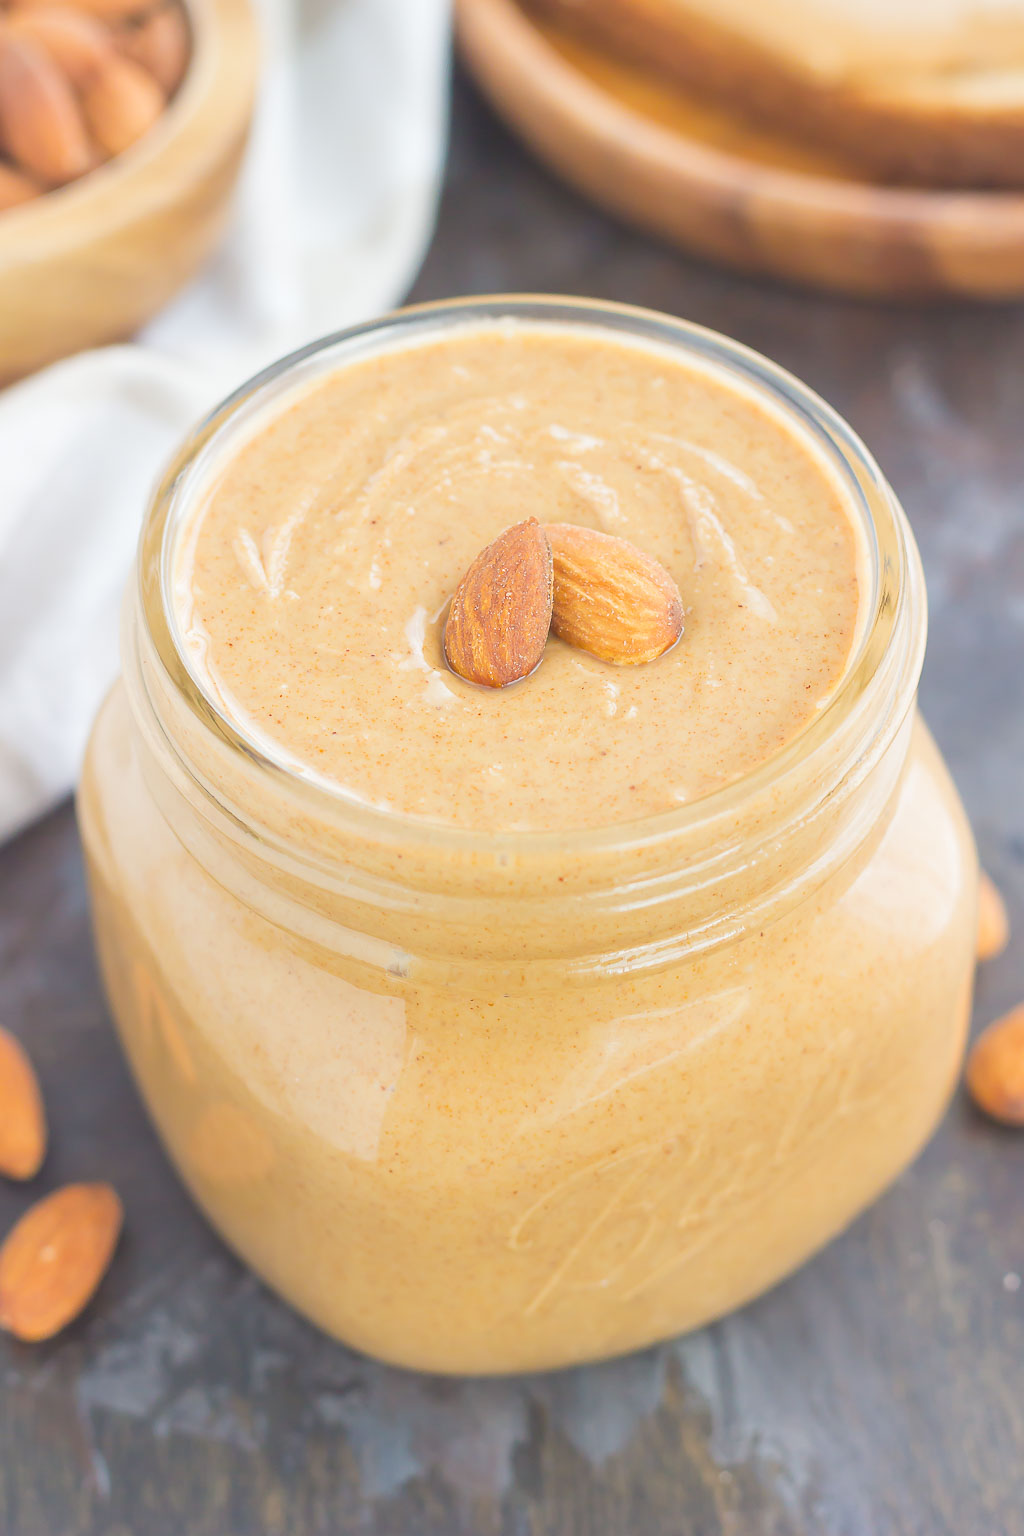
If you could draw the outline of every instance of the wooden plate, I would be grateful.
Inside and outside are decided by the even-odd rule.
[[[595,202],[686,249],[742,269],[849,294],[905,298],[961,297],[1003,299],[1024,295],[1024,193],[935,191],[878,186],[858,181],[852,168],[781,139],[763,136],[534,21],[512,0],[456,0],[458,31],[463,58],[498,111],[546,162]]]

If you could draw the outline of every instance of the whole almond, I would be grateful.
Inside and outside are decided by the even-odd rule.
[[[96,1290],[110,1262],[122,1225],[122,1205],[114,1189],[105,1183],[67,1185],[31,1207],[8,1234],[0,1250],[0,1327],[26,1342],[50,1338],[80,1314]]]
[[[1003,898],[991,878],[983,871],[980,876],[978,895],[978,926],[976,952],[978,961],[986,961],[994,958],[1004,951],[1009,941],[1009,921]]]
[[[0,162],[0,212],[31,200],[40,195],[44,189],[37,181],[4,162]]]
[[[89,128],[95,140],[108,155],[113,156],[126,150],[146,133],[162,114],[165,97],[153,77],[132,60],[112,52],[85,83],[81,95],[82,105]]]
[[[662,565],[628,541],[597,530],[571,524],[554,524],[546,526],[553,553],[554,575],[552,630],[562,640],[603,660],[619,664],[638,664],[653,660],[675,645],[684,628],[682,602],[676,582]]]
[[[69,81],[46,52],[34,43],[5,31],[0,32],[0,144],[23,171],[51,185],[70,181],[91,168],[94,159],[82,115]]]
[[[977,1106],[990,1117],[1007,1125],[1024,1127],[1024,1003],[987,1027],[975,1042],[968,1059],[967,1086]]]
[[[495,688],[504,687],[529,675],[541,661],[550,625],[552,609],[552,554],[547,535],[534,517],[507,529],[476,558],[456,591],[449,610],[444,633],[444,653],[451,669],[467,680]]]
[[[9,1178],[23,1180],[32,1178],[41,1166],[46,1151],[47,1135],[44,1107],[36,1075],[29,1059],[19,1041],[5,1029],[0,1028],[0,1173]]]
[[[9,30],[16,37],[27,39],[45,51],[75,88],[81,88],[89,77],[112,51],[111,41],[104,27],[85,14],[63,7],[42,6],[13,13],[8,23]]]
[[[119,50],[147,70],[157,82],[166,96],[170,97],[180,84],[187,67],[190,51],[189,31],[184,12],[178,4],[169,4],[150,14],[139,25],[128,25],[118,30],[116,41]]]

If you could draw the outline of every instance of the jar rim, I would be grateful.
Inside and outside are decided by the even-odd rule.
[[[636,306],[571,297],[517,294],[452,299],[410,306],[324,337],[294,351],[244,382],[192,430],[155,490],[142,528],[137,569],[138,597],[144,624],[163,673],[198,725],[247,762],[265,782],[298,797],[313,815],[321,814],[364,841],[408,844],[459,855],[486,847],[495,854],[621,852],[691,833],[704,824],[721,824],[753,795],[772,792],[829,746],[838,726],[859,711],[905,629],[908,611],[919,619],[900,671],[912,697],[923,658],[925,631],[923,583],[917,552],[905,516],[867,446],[836,411],[792,374],[743,344],[694,323]],[[721,367],[792,417],[825,453],[864,519],[871,588],[860,635],[837,687],[818,712],[783,746],[755,768],[685,804],[631,820],[580,828],[493,832],[456,826],[364,803],[324,778],[307,776],[252,737],[220,709],[191,666],[173,620],[171,562],[185,512],[217,447],[243,413],[258,414],[279,389],[290,389],[315,373],[328,353],[362,358],[392,345],[446,334],[451,324],[486,325],[506,319],[617,332],[624,338],[657,343]]]

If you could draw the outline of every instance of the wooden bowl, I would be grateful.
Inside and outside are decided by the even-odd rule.
[[[6,382],[83,348],[126,338],[164,305],[196,273],[221,232],[246,140],[258,77],[258,48],[255,22],[247,0],[186,0],[194,47],[185,79],[160,121],[134,146],[84,178],[0,214],[0,380]]]
[[[1002,300],[1024,294],[1024,194],[1001,192],[949,192],[878,186],[859,181],[854,170],[800,146],[762,135],[536,23],[512,0],[456,0],[458,32],[464,59],[495,107],[544,160],[596,203],[684,248],[743,270],[860,296],[924,299],[953,296]]]

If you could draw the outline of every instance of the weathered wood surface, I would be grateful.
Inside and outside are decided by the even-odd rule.
[[[851,1231],[797,1277],[738,1316],[695,1337],[607,1366],[541,1379],[461,1384],[415,1377],[377,1366],[324,1341],[245,1274],[194,1213],[165,1163],[129,1084],[96,987],[73,818],[64,809],[0,854],[0,1017],[29,1043],[42,1074],[55,1136],[39,1189],[72,1177],[112,1177],[125,1197],[129,1224],[121,1253],[92,1310],[62,1340],[35,1350],[0,1342],[0,1534],[11,1536],[646,1536],[1014,1536],[1024,1534],[1024,1138],[985,1126],[960,1099],[919,1164]],[[518,288],[578,292],[654,305],[726,330],[792,367],[838,405],[870,441],[910,511],[924,552],[932,599],[932,639],[923,692],[926,711],[966,796],[986,863],[1003,887],[1024,940],[1024,309],[901,311],[818,300],[714,273],[616,227],[535,168],[463,86],[457,94],[454,147],[439,230],[416,296]],[[982,974],[977,1022],[1024,996],[1024,941]],[[0,1188],[0,1228],[25,1205],[30,1192]]]

